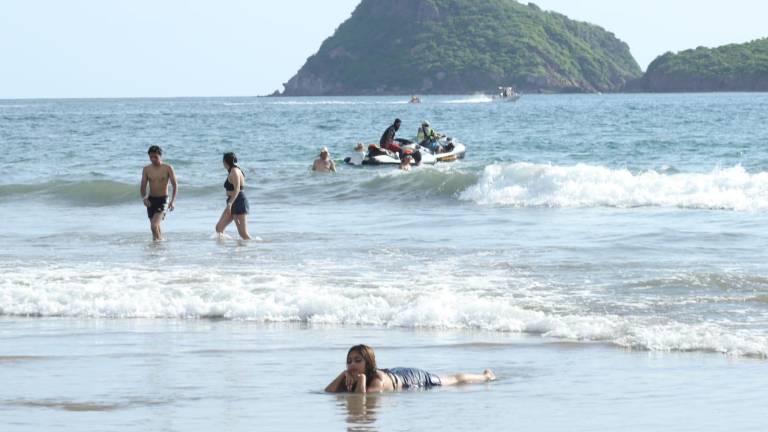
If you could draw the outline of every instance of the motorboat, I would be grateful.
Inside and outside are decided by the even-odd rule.
[[[522,95],[513,87],[498,87],[499,92],[494,96],[494,101],[507,102],[515,102],[520,99]]]

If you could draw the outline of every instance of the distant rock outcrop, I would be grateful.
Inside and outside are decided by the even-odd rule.
[[[423,94],[461,94],[492,91],[498,86],[516,86],[524,92],[608,92],[622,89],[626,82],[640,77],[641,71],[625,43],[600,27],[571,20],[560,14],[543,11],[534,4],[524,5],[512,0],[363,0],[353,13],[285,85],[285,96]]]
[[[743,44],[733,44],[711,49],[702,47],[677,53],[667,53],[655,59],[641,79],[628,85],[627,90],[632,91],[657,92],[683,92],[768,91],[768,37]]]

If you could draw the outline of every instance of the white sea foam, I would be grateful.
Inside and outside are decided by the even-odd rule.
[[[661,351],[704,351],[763,357],[768,356],[768,336],[758,330],[747,330],[710,323],[681,324],[669,317],[649,315],[633,316],[579,312],[578,308],[563,307],[564,297],[539,295],[539,307],[511,295],[481,293],[473,286],[460,285],[449,276],[438,285],[385,283],[379,285],[358,281],[341,283],[337,280],[319,281],[304,275],[282,274],[261,270],[234,273],[225,269],[173,268],[161,271],[145,268],[84,264],[38,268],[21,268],[16,271],[6,271],[0,283],[0,313],[6,315],[131,318],[189,318],[212,317],[263,322],[299,322],[317,324],[449,329],[480,329],[490,331],[526,333],[561,340],[611,343],[623,347]]]
[[[596,207],[600,206],[626,208],[648,206],[747,211],[768,211],[768,172],[750,174],[741,166],[723,169],[718,168],[708,173],[686,173],[664,174],[653,171],[634,173],[626,169],[615,169],[592,165],[558,166],[523,163],[487,165],[477,184],[464,191],[460,196],[461,200],[472,201],[482,205],[495,205],[521,207]]]
[[[480,94],[482,95],[475,95],[468,97],[460,99],[455,99],[441,102],[447,104],[473,104],[488,103],[493,102],[493,98],[489,96]]]

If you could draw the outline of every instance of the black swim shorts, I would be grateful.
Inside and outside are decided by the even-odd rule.
[[[440,377],[436,375],[421,369],[411,368],[407,368],[397,367],[399,368],[386,369],[382,369],[382,372],[389,374],[389,376],[401,384],[403,389],[416,388],[428,388],[442,385]]]
[[[158,213],[165,213],[167,209],[168,197],[164,196],[165,197],[149,197],[148,199],[150,204],[147,208],[147,214],[149,219],[151,219]]]

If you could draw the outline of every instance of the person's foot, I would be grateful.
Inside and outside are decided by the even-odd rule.
[[[486,369],[483,374],[485,377],[487,381],[492,381],[496,380],[496,377],[494,373],[490,369]]]

